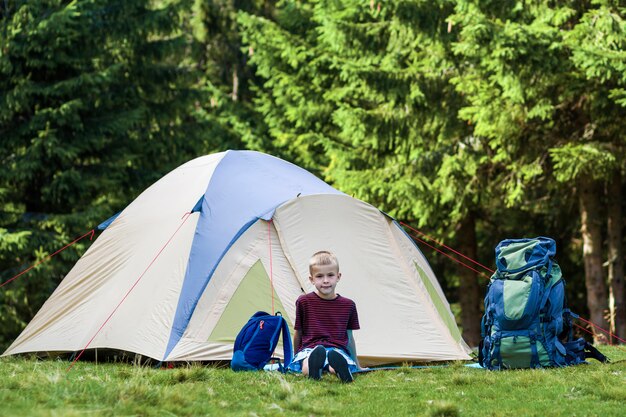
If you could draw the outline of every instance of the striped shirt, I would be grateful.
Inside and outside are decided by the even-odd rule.
[[[356,306],[353,300],[338,295],[334,300],[326,300],[319,297],[314,291],[299,297],[296,302],[296,313],[295,330],[301,331],[302,337],[301,345],[295,347],[297,351],[307,348],[312,348],[318,345],[322,345],[326,347],[337,347],[347,350],[348,342],[347,330],[356,330],[360,328]]]

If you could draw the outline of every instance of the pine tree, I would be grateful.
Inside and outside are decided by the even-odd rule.
[[[553,154],[557,163],[564,168],[565,174],[560,179],[564,181],[593,182],[598,194],[605,197],[600,203],[607,203],[606,219],[608,244],[609,320],[612,330],[623,338],[626,333],[626,293],[624,287],[624,272],[622,222],[623,213],[622,202],[622,172],[624,168],[625,142],[623,134],[626,111],[626,10],[615,1],[598,1],[584,13],[578,23],[566,36],[565,41],[571,52],[571,60],[584,87],[578,90],[581,100],[581,106],[588,116],[583,138],[575,143],[554,150]],[[597,289],[598,297],[605,295],[603,274],[598,272],[596,281],[587,283]],[[599,321],[601,312],[593,308],[591,300],[589,308]],[[597,222],[596,218],[590,212],[591,222]],[[601,264],[604,256],[595,261]],[[599,305],[605,306],[606,302],[600,300]]]
[[[271,19],[274,11],[274,1],[257,0],[253,1],[221,0],[195,0],[191,25],[196,45],[194,54],[199,70],[203,73],[202,84],[207,94],[206,101],[201,104],[201,116],[212,129],[207,133],[220,139],[220,148],[224,150],[243,148],[258,150],[275,153],[262,117],[256,110],[252,102],[254,95],[252,88],[257,78],[252,69],[247,63],[252,50],[244,47],[237,18],[239,11]]]
[[[508,4],[481,3],[458,1],[453,19],[462,29],[454,51],[465,60],[465,67],[455,82],[470,104],[459,113],[474,125],[475,134],[487,139],[508,178],[505,184],[509,203],[536,205],[540,214],[554,198],[569,206],[568,201],[578,200],[584,246],[583,254],[586,274],[587,304],[593,321],[604,328],[607,300],[602,268],[601,205],[602,179],[618,168],[616,152],[620,145],[614,129],[622,130],[623,108],[618,105],[620,89],[612,83],[624,76],[623,68],[614,63],[612,79],[597,75],[612,52],[601,51],[605,44],[591,45],[602,38],[609,43],[611,51],[618,51],[623,38],[622,30],[589,30],[589,23],[599,24],[597,12],[605,7],[585,2],[536,2],[525,7],[512,7]]]
[[[141,190],[165,172],[203,149],[210,149],[215,145],[204,138],[194,114],[201,98],[196,87],[197,77],[185,59],[190,43],[179,31],[184,3],[170,3],[157,8],[148,0],[33,0],[26,2],[4,2],[0,19],[0,159],[3,168],[0,172],[0,276],[3,282],[28,265],[42,259],[122,208]],[[0,344],[4,345],[21,329],[88,245],[85,238],[77,245],[3,288],[0,294]]]

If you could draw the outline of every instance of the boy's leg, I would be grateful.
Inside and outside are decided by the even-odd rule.
[[[322,373],[326,360],[326,350],[322,345],[317,345],[310,354],[307,360],[304,360],[302,364],[302,373],[309,376],[311,378],[317,380],[321,379]]]
[[[310,353],[313,350],[309,348],[305,348],[295,354],[287,368],[290,371],[296,373],[303,373],[303,365],[307,364],[307,360]],[[308,365],[306,365],[306,366],[308,370]]]
[[[349,368],[348,362],[344,356],[340,353],[335,350],[330,350],[328,353],[328,359],[331,370],[331,373],[333,370],[343,382],[347,383],[352,382],[354,378]]]

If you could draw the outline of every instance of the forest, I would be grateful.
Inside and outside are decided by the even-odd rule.
[[[198,156],[230,149],[247,149],[265,152],[301,166],[343,192],[366,201],[408,226],[407,233],[425,240],[424,234],[493,269],[494,248],[502,239],[547,236],[557,241],[557,259],[564,274],[569,307],[599,327],[579,322],[578,332],[597,343],[617,343],[598,327],[626,339],[626,295],[624,289],[624,181],[626,133],[626,7],[618,0],[298,0],[72,0],[1,0],[0,7],[0,280],[0,346],[3,350],[17,336],[88,247],[97,225],[122,210],[144,189],[178,165]],[[417,242],[430,262],[454,310],[468,345],[476,346],[480,339],[480,321],[488,278]],[[13,278],[36,263],[26,274]]]

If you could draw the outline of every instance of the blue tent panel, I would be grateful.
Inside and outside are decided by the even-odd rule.
[[[97,226],[97,229],[101,231],[105,230],[121,213],[121,211],[119,212],[108,219],[101,223]]]

